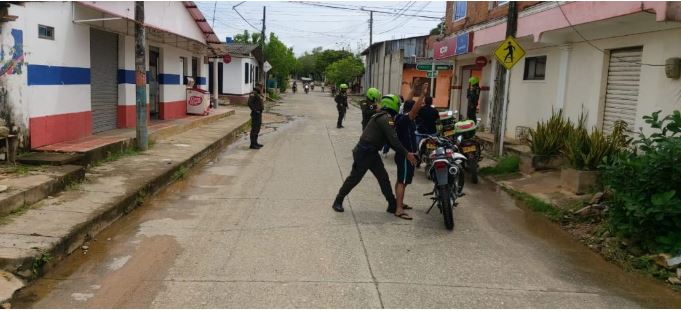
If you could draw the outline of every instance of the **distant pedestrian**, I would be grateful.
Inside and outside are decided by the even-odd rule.
[[[255,87],[248,100],[248,105],[251,110],[251,121],[250,144],[250,149],[259,149],[264,146],[258,143],[258,136],[261,128],[262,120],[262,114],[264,110],[264,101],[262,95],[262,90],[263,86],[261,83],[257,83]]]
[[[471,77],[469,80],[469,87],[467,91],[468,106],[467,107],[467,119],[477,122],[477,118],[476,114],[481,90],[479,85],[479,81],[477,77]]]
[[[348,106],[348,102],[347,91],[348,87],[347,84],[340,84],[340,93],[335,96],[334,101],[335,100],[338,112],[337,128],[343,128],[342,122],[346,113]]]

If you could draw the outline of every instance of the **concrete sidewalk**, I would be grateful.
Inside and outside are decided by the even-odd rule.
[[[43,273],[62,258],[80,247],[83,242],[89,240],[101,230],[127,212],[134,208],[148,196],[173,181],[182,177],[187,169],[231,142],[250,125],[248,109],[235,107],[235,114],[167,138],[159,139],[150,150],[118,159],[89,169],[84,182],[64,191],[52,198],[48,198],[36,204],[22,214],[8,219],[5,224],[0,225],[0,268],[30,280]]]

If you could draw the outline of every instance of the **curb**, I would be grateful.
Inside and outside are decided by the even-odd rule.
[[[62,176],[58,176],[49,180],[19,192],[0,201],[0,218],[8,215],[13,211],[25,205],[31,205],[49,196],[60,192],[65,189],[67,185],[73,182],[78,182],[83,180],[85,176],[85,168],[81,166],[71,165],[65,165],[61,168],[66,171]]]
[[[65,236],[62,237],[48,249],[40,251],[36,250],[31,256],[13,259],[0,258],[0,269],[5,269],[29,281],[35,280],[46,272],[55,267],[56,264],[98,233],[120,218],[140,205],[144,198],[154,194],[176,181],[177,172],[192,168],[198,163],[215,154],[236,140],[240,134],[250,127],[250,118],[184,161],[177,163],[156,175],[139,188],[130,191],[113,202],[103,206],[101,213],[93,216],[86,221],[77,226]],[[47,253],[53,259],[39,268],[36,274],[32,274],[33,263],[40,260]]]

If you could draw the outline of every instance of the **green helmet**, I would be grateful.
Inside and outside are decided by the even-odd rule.
[[[399,108],[400,102],[399,97],[393,94],[389,94],[384,96],[383,96],[381,100],[381,104],[383,109],[390,109],[394,111],[395,113],[399,112]]]
[[[377,89],[372,87],[367,90],[366,97],[368,100],[374,102],[381,98],[381,92]]]
[[[343,83],[344,84],[340,84],[340,89],[347,89],[348,87],[348,85]]]
[[[471,85],[475,85],[479,83],[479,81],[477,77],[471,77],[469,80],[469,84]]]

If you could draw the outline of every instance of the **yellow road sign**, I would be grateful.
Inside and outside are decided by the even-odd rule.
[[[509,71],[525,54],[525,52],[518,42],[512,36],[508,36],[504,42],[495,50],[495,55],[498,61]]]

